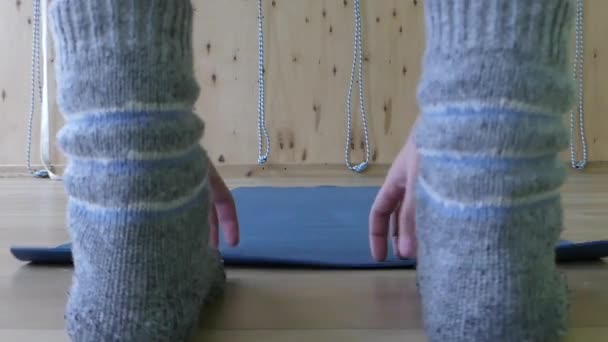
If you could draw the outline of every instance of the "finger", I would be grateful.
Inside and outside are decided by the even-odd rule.
[[[234,201],[231,196],[229,199],[224,200],[215,202],[218,217],[222,230],[225,235],[225,240],[230,246],[234,246],[238,245],[239,241],[239,222],[238,224],[236,206]]]
[[[390,226],[390,232],[392,240],[392,246],[393,254],[398,258],[400,258],[399,253],[398,243],[399,241],[399,209],[401,205],[402,204],[399,204],[396,210],[391,214],[389,228]]]
[[[399,240],[398,244],[399,254],[401,258],[414,258],[416,254],[415,218],[415,203],[407,191],[405,203],[401,206],[399,214]]]
[[[213,201],[215,206],[219,224],[225,236],[226,242],[231,246],[236,246],[239,242],[239,227],[236,206],[232,194],[213,166],[214,165],[210,165],[210,180],[209,178],[213,196]]]
[[[219,224],[215,205],[212,203],[210,207],[210,215],[209,219],[210,225],[210,242],[211,246],[217,249],[219,245]]]
[[[407,188],[403,204],[400,211],[399,217],[399,251],[403,258],[415,258],[417,254],[416,222],[416,204],[415,197],[417,177],[417,170],[415,170],[409,176],[407,182]]]
[[[369,220],[370,222],[370,245],[373,258],[378,261],[385,261],[387,253],[387,237],[389,226],[389,220],[403,196],[404,191],[404,187],[395,181],[393,177],[387,177],[387,180],[381,188],[376,198],[372,207]]]

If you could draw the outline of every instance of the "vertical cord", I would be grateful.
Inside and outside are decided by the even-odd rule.
[[[265,105],[265,79],[264,56],[264,40],[263,17],[263,0],[258,0],[258,51],[259,55],[258,76],[258,88],[259,92],[258,97],[258,117],[257,121],[258,137],[258,164],[265,164],[268,160],[270,153],[270,137],[266,126]],[[264,139],[266,147],[265,152],[263,152]]]
[[[31,165],[31,147],[32,139],[33,119],[35,111],[36,97],[36,86],[38,89],[38,98],[42,100],[42,90],[40,66],[40,27],[41,9],[40,0],[34,0],[34,6],[32,42],[31,75],[30,109],[28,119],[27,133],[26,150],[26,167],[29,174],[37,178],[48,178],[49,176],[47,170],[34,170]]]
[[[42,84],[40,93],[41,103],[40,138],[40,159],[45,170],[41,171],[44,176],[53,180],[61,180],[61,177],[53,172],[53,167],[51,161],[51,117],[49,109],[48,74],[48,41],[47,36],[48,32],[47,7],[47,0],[42,0],[40,8],[41,23],[39,27],[41,32],[38,36],[42,39],[40,43],[42,53],[41,57],[43,70],[42,75],[39,79]],[[40,75],[40,63],[38,63],[38,72]]]
[[[367,122],[365,109],[364,94],[363,63],[362,27],[361,21],[360,0],[354,0],[353,7],[354,5],[354,45],[353,60],[347,98],[347,129],[346,136],[345,163],[348,169],[356,173],[362,173],[368,168],[370,157],[370,151]],[[359,87],[359,99],[364,135],[366,153],[364,161],[356,165],[351,164],[350,159],[350,147],[352,143],[352,116],[351,105],[353,88],[356,75],[358,78],[356,82]],[[358,63],[358,75],[356,71]]]
[[[581,170],[585,168],[588,159],[587,146],[584,125],[584,31],[583,0],[577,0],[577,7],[575,28],[576,32],[575,39],[575,52],[573,70],[573,74],[576,85],[578,100],[578,125],[582,148],[582,160],[577,160],[576,155],[575,128],[575,109],[570,110],[570,155],[572,168]]]

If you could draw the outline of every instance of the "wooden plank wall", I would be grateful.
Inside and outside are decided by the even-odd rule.
[[[344,159],[346,120],[346,97],[353,52],[353,15],[352,0],[265,0],[267,121],[272,140],[271,163],[290,165],[342,164]],[[221,165],[254,165],[257,159],[257,0],[195,0],[194,44],[196,52],[196,71],[203,90],[195,111],[206,120],[207,130],[204,142],[215,162]],[[374,163],[389,164],[400,148],[417,114],[415,92],[420,70],[419,65],[424,46],[423,13],[423,0],[362,0],[365,54],[365,94]],[[29,101],[29,92],[32,0],[7,0],[0,2],[0,44],[3,48],[0,60],[0,166],[23,166]],[[605,38],[608,25],[601,14],[608,13],[608,2],[601,0],[587,0],[586,5],[586,61],[585,100],[591,161],[608,161],[608,119],[603,115],[608,107],[608,66],[602,53],[608,53],[608,42]],[[363,158],[362,137],[357,96],[353,96],[354,136],[352,147],[354,161]],[[62,124],[57,108],[53,105],[54,130]],[[53,158],[56,164],[64,163],[61,155],[55,151]],[[37,138],[35,133],[33,147],[34,162],[37,160]]]

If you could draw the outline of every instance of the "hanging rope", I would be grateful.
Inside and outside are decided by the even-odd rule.
[[[365,109],[364,94],[363,65],[362,25],[361,23],[360,0],[354,0],[354,43],[353,62],[347,98],[347,129],[345,155],[345,163],[348,169],[356,173],[362,173],[368,168],[370,157],[370,151],[367,122]],[[365,155],[365,160],[359,164],[355,165],[351,164],[350,159],[352,139],[352,116],[351,105],[353,89],[356,76],[357,78],[356,82],[359,88],[359,101],[364,133]],[[358,63],[358,72],[356,72]]]
[[[45,0],[34,0],[33,31],[32,36],[31,84],[30,103],[30,109],[28,117],[27,137],[26,146],[26,165],[28,173],[37,178],[49,178],[53,180],[59,180],[62,178],[52,172],[52,166],[50,160],[50,148],[51,144],[50,131],[50,118],[48,98],[48,67],[46,63],[43,64],[44,72],[44,78],[41,73],[41,59],[46,62],[47,58],[47,37],[46,4]],[[40,152],[41,162],[45,169],[41,170],[34,170],[31,165],[31,152],[33,121],[36,106],[36,95],[38,96],[41,106]]]
[[[42,99],[42,85],[40,69],[40,20],[41,16],[40,13],[41,9],[40,0],[34,0],[34,8],[32,38],[31,80],[30,89],[31,87],[30,100],[30,108],[28,118],[26,152],[26,166],[29,174],[37,178],[48,178],[49,176],[46,170],[34,170],[31,165],[31,146],[32,140],[33,120],[35,111],[36,97],[36,93],[38,93],[38,98]],[[37,87],[38,92],[35,91]]]
[[[584,31],[583,0],[577,0],[577,8],[575,26],[576,35],[575,36],[575,52],[573,70],[574,77],[576,85],[578,99],[578,124],[579,132],[582,148],[582,159],[577,160],[576,152],[577,148],[575,138],[575,123],[576,117],[574,107],[570,112],[570,155],[572,168],[581,170],[585,168],[588,159],[587,150],[587,145],[584,126]]]
[[[258,117],[257,121],[258,135],[258,164],[262,165],[267,162],[270,154],[270,137],[266,126],[265,105],[265,88],[264,47],[263,11],[263,0],[258,0],[258,51],[259,55],[258,76]],[[265,152],[263,152],[264,148],[264,142],[265,144]]]

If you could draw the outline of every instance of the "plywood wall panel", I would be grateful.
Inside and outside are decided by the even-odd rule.
[[[265,21],[267,120],[272,142],[271,162],[276,163],[341,164],[344,159],[346,140],[346,101],[353,56],[353,3],[333,0],[294,1],[290,0],[265,1]],[[202,81],[203,91],[199,108],[209,127],[205,142],[217,163],[253,164],[257,159],[257,32],[256,1],[225,2],[203,1],[197,4],[196,38],[202,57],[198,59],[199,77]],[[389,163],[400,147],[416,115],[415,88],[419,74],[419,63],[423,47],[421,6],[410,1],[384,1],[363,1],[363,25],[365,50],[364,73],[365,104],[369,122],[372,157],[376,163]],[[357,91],[355,87],[352,105],[353,125],[352,158],[356,162],[364,157],[363,136]]]
[[[353,54],[353,15],[352,0],[265,0],[266,86],[266,116],[272,142],[271,164],[342,164],[344,160],[346,120],[346,98]],[[196,70],[202,91],[196,107],[196,113],[205,119],[207,126],[204,143],[215,163],[226,165],[254,165],[257,158],[257,0],[195,0],[194,44],[196,56]],[[375,163],[390,163],[399,150],[417,114],[416,91],[424,45],[423,2],[406,0],[362,0],[365,57],[364,70],[366,107],[369,123],[372,158]],[[31,40],[31,0],[13,1],[0,1],[0,45],[4,47],[0,59],[0,165],[23,165],[29,96]],[[608,43],[605,37],[608,27],[602,15],[608,12],[608,1],[590,0],[586,3],[586,83],[585,98],[590,159],[596,161],[608,161],[608,121],[603,114],[608,107],[608,67],[604,61]],[[352,161],[360,161],[364,155],[362,130],[356,88],[352,105],[354,118],[352,149]],[[61,127],[62,121],[55,104],[52,104],[54,131]],[[56,150],[53,161],[59,165],[65,161]],[[37,138],[35,133],[33,161],[37,160]],[[53,63],[52,50],[48,63]]]

